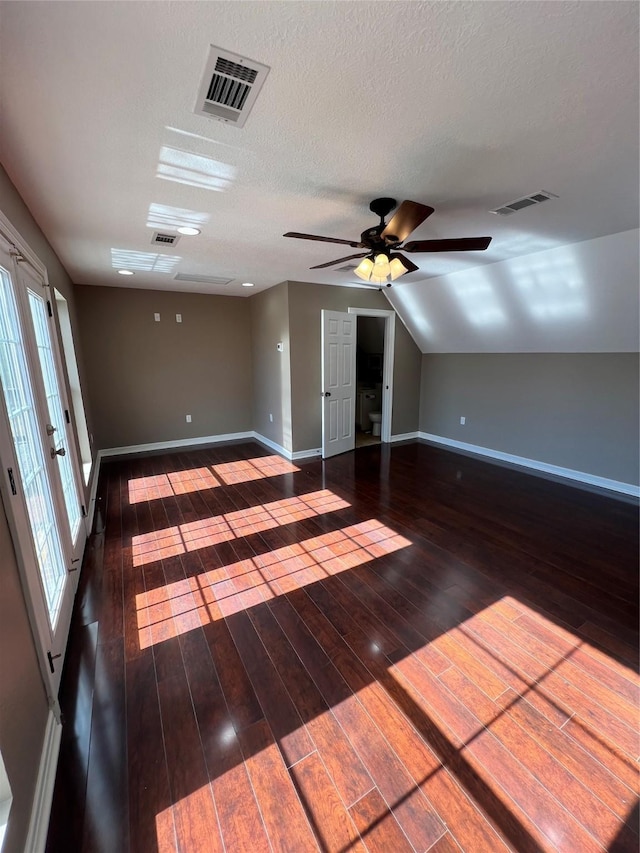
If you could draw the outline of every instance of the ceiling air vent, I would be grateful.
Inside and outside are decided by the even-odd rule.
[[[155,245],[159,245],[174,246],[178,242],[180,235],[167,233],[163,232],[155,231],[150,242]]]
[[[539,191],[527,196],[522,197],[490,211],[488,211],[497,215],[504,216],[510,215],[527,207],[538,204],[553,198],[559,198],[555,194],[544,191]]]
[[[211,50],[199,89],[195,112],[206,117],[230,123],[240,128],[244,125],[269,71],[269,67],[239,55],[211,46]]]
[[[230,279],[222,277],[183,273],[179,273],[174,276],[174,280],[178,281],[205,284],[220,285],[224,286],[229,284],[234,279]]]

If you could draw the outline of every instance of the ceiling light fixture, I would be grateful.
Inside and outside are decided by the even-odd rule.
[[[242,285],[244,287],[253,287],[255,286],[254,283],[248,282],[243,282]]]
[[[134,275],[134,272],[130,270],[124,269],[120,269],[117,271],[119,275],[130,276]]]
[[[378,284],[385,284],[390,287],[388,279],[395,280],[410,271],[403,262],[401,257],[397,254],[387,255],[383,253],[376,254],[378,255],[365,257],[354,271],[356,275],[363,281]]]
[[[196,236],[202,232],[197,228],[189,226],[181,226],[176,229],[181,235],[192,236]]]

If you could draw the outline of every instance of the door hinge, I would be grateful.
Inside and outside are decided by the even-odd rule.
[[[54,655],[51,654],[51,651],[47,651],[47,656],[51,673],[54,674],[55,672],[55,668],[53,662],[54,660],[58,659],[62,656],[61,653]]]
[[[48,299],[47,302],[47,308],[48,316],[51,318],[53,316],[51,303]]]
[[[8,474],[11,490],[13,496],[17,495],[17,491],[15,481],[13,474],[13,468],[8,468]]]
[[[81,509],[82,515],[84,517],[88,516],[84,505],[81,505]]]
[[[65,409],[64,412],[65,419],[67,424],[70,424],[70,417],[69,410]]]

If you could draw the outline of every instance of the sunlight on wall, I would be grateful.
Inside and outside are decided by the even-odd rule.
[[[529,256],[525,263],[513,262],[512,273],[515,284],[525,308],[533,319],[540,322],[559,322],[587,317],[590,313],[587,301],[587,295],[581,275],[573,259],[572,249],[568,247],[559,255],[555,252],[553,263],[549,263],[548,257]]]
[[[157,177],[183,184],[215,191],[223,191],[231,184],[235,177],[236,171],[235,167],[206,156],[166,146],[162,146],[159,157],[159,162],[156,174]]]
[[[232,485],[265,478],[299,472],[299,468],[281,457],[274,455],[236,462],[191,469],[182,470],[159,475],[133,478],[128,481],[128,495],[130,504],[214,488],[224,485]]]
[[[507,316],[493,285],[485,272],[480,269],[473,269],[466,273],[464,280],[456,279],[452,280],[452,291],[466,318],[472,325],[481,327],[502,326],[507,322]]]
[[[133,565],[138,566],[208,547],[243,536],[247,536],[280,526],[289,524],[326,513],[347,508],[351,506],[326,489],[304,495],[281,500],[175,526],[132,537],[132,549]]]
[[[117,269],[127,269],[137,271],[145,271],[161,273],[172,273],[177,265],[182,260],[181,256],[176,256],[153,253],[111,248],[111,260],[112,268]]]
[[[260,603],[409,546],[411,542],[376,520],[372,519],[364,522],[289,545],[136,595],[136,606],[140,648],[145,648]]]

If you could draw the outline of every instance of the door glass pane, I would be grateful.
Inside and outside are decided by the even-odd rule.
[[[45,451],[40,438],[33,394],[27,369],[26,357],[11,280],[7,271],[0,267],[0,379],[19,467],[20,480],[24,495],[37,559],[51,626],[55,627],[65,585],[66,573],[50,487],[46,472]]]
[[[72,541],[75,542],[81,521],[80,502],[73,472],[70,454],[65,446],[65,419],[52,347],[45,300],[29,289],[29,302],[33,321],[49,416],[49,424],[56,429],[51,436],[51,445],[59,454],[57,458],[65,504],[70,528]]]

